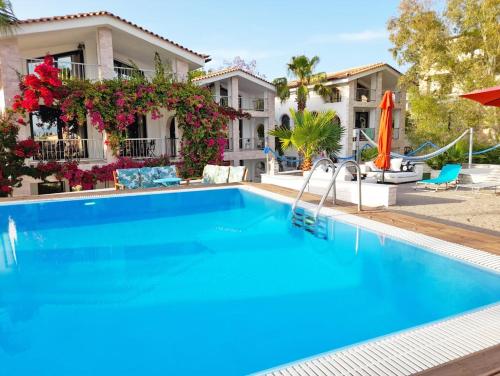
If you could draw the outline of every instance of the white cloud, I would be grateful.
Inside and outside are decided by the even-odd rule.
[[[378,30],[366,30],[355,32],[340,33],[330,34],[319,34],[311,36],[309,40],[310,43],[319,44],[332,44],[342,42],[363,42],[384,39],[386,39],[388,35],[386,30],[380,29]]]

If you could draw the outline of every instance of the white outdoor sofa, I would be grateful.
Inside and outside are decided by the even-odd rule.
[[[372,179],[381,182],[397,184],[419,181],[423,178],[423,166],[418,164],[413,166],[413,171],[401,171],[401,166],[404,160],[400,158],[396,158],[391,160],[391,165],[390,170],[383,171],[377,167],[373,162],[368,162],[361,166],[361,172],[365,174],[367,179],[372,180]]]

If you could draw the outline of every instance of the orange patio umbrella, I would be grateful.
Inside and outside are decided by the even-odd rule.
[[[379,106],[382,110],[380,119],[378,143],[378,155],[374,162],[376,166],[381,169],[386,170],[390,168],[390,157],[392,138],[392,111],[394,107],[393,96],[392,91],[386,90]]]
[[[461,95],[459,96],[461,97],[473,100],[487,106],[491,106],[500,107],[500,86],[499,86],[489,88],[477,90],[472,92]]]

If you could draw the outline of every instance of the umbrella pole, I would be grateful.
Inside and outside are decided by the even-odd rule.
[[[469,143],[469,148],[468,165],[469,170],[472,166],[472,162],[473,144],[473,128],[470,128]]]

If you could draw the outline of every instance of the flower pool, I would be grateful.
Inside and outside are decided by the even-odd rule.
[[[243,188],[227,188],[13,204],[0,206],[0,362],[4,375],[243,375],[455,315],[500,301],[500,275],[423,249],[411,244],[339,221],[328,220],[328,239],[320,239],[290,224],[290,204],[271,199]]]

